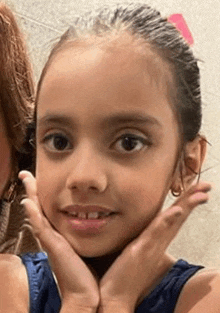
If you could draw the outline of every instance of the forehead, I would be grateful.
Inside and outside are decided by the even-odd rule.
[[[136,38],[125,31],[126,32],[111,34],[100,38],[92,35],[83,39],[71,41],[64,44],[61,48],[52,58],[49,66],[47,69],[45,76],[50,76],[56,74],[61,75],[59,68],[61,68],[64,75],[68,74],[70,67],[68,67],[74,63],[75,69],[75,74],[91,71],[91,73],[98,72],[98,69],[105,70],[109,77],[116,75],[122,76],[126,72],[132,76],[148,76],[151,80],[152,83],[156,84],[157,88],[163,88],[168,98],[172,101],[171,90],[174,84],[173,81],[173,70],[168,62],[160,56],[151,45],[141,39]],[[53,70],[53,74],[49,73],[52,66]],[[67,70],[65,73],[65,67]]]
[[[92,37],[84,41],[70,42],[64,47],[53,57],[44,77],[38,96],[38,115],[45,114],[48,110],[61,108],[62,101],[62,111],[71,107],[75,112],[79,108],[86,113],[88,108],[90,113],[94,110],[94,112],[97,116],[97,110],[105,108],[105,113],[115,110],[122,109],[130,110],[139,106],[142,109],[151,107],[155,111],[160,110],[161,105],[171,111],[169,88],[172,78],[171,72],[167,63],[148,45],[145,46],[128,34],[124,36],[113,36],[113,38],[98,39]]]

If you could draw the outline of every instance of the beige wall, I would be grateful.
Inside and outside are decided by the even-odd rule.
[[[213,182],[213,189],[210,202],[206,205],[197,208],[181,231],[178,237],[169,249],[174,256],[185,258],[192,262],[200,263],[211,266],[220,266],[220,127],[219,123],[220,117],[220,11],[220,0],[149,0],[147,3],[159,9],[163,14],[168,15],[175,13],[182,13],[186,20],[195,40],[194,51],[196,56],[204,62],[200,62],[201,74],[202,92],[204,107],[204,117],[203,132],[207,137],[211,145],[208,150],[208,154],[202,177],[204,179]],[[105,4],[112,3],[117,3],[120,1],[108,0],[92,0],[88,6],[88,0],[7,0],[6,2],[16,13],[19,21],[27,37],[29,49],[34,66],[36,80],[41,70],[46,55],[51,44],[68,25],[71,21],[71,16],[79,15],[83,12],[95,7]]]

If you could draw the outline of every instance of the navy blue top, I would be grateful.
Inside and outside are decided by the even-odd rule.
[[[61,306],[61,302],[57,287],[49,265],[47,256],[42,252],[34,254],[30,253],[20,256],[27,270],[30,294],[30,313],[58,313]],[[181,291],[188,279],[196,273],[200,269],[204,267],[192,265],[183,260],[178,260],[156,288],[151,292],[149,296],[145,298],[141,304],[136,308],[135,313],[173,313],[179,296]]]

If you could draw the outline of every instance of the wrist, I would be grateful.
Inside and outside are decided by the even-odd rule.
[[[89,306],[85,304],[87,303],[86,301],[82,304],[77,301],[70,300],[72,301],[62,301],[62,303],[60,313],[97,313],[98,309],[98,307],[94,306]]]
[[[117,302],[113,302],[105,304],[101,304],[98,310],[98,313],[130,313],[134,313],[134,309],[135,310],[132,306],[128,306],[128,304],[124,305],[116,301]]]
[[[61,308],[60,313],[97,313],[97,308],[93,308],[80,306],[77,306],[73,304],[63,304]]]
[[[114,307],[100,307],[98,311],[96,312],[101,313],[117,313],[115,312],[120,313],[133,313],[134,311],[129,310],[120,308],[120,309],[116,306]]]
[[[60,313],[97,313],[98,309],[99,301],[99,297],[95,296],[91,297],[93,298],[80,295],[64,295],[66,296],[62,298],[62,302],[61,306]]]

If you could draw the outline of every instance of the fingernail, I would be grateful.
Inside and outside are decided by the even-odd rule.
[[[184,211],[182,207],[180,206],[175,206],[173,209],[173,213],[176,218],[180,217],[180,215],[181,217]]]
[[[25,206],[25,203],[27,198],[23,198],[20,202],[20,205]]]

